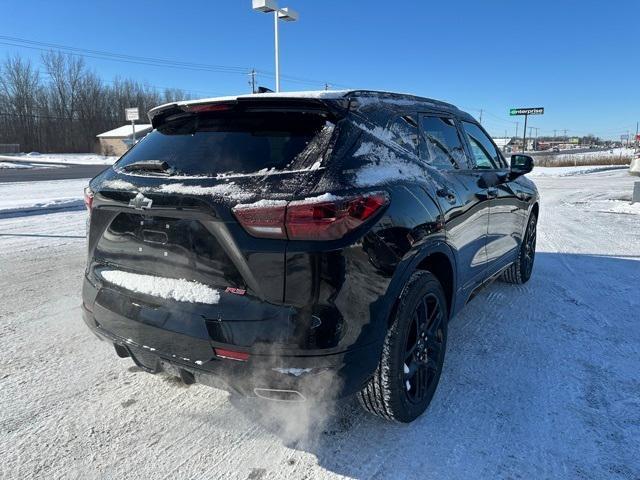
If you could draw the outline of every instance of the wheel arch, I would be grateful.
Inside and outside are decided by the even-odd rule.
[[[443,241],[434,241],[423,246],[407,263],[405,267],[397,272],[389,286],[387,294],[393,300],[392,305],[387,318],[387,326],[389,326],[397,309],[398,300],[403,289],[415,271],[428,271],[434,275],[440,282],[445,292],[445,296],[448,303],[449,318],[451,318],[455,312],[457,303],[456,299],[457,285],[455,262],[455,257],[450,246]]]

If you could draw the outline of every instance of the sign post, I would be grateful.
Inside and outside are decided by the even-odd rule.
[[[132,135],[133,143],[134,145],[136,140],[135,127],[135,121],[139,119],[139,112],[137,107],[132,107],[134,108],[126,108],[125,111],[126,120],[131,121],[132,129]]]
[[[526,134],[528,115],[540,115],[544,114],[544,107],[534,107],[532,108],[514,108],[510,109],[510,115],[512,116],[521,115],[525,116],[523,136],[523,141],[522,152],[525,152],[526,146]]]

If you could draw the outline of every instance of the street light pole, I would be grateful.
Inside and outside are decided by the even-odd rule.
[[[252,0],[252,9],[265,13],[269,13],[273,12],[274,18],[274,39],[275,61],[275,88],[276,92],[280,92],[279,52],[279,26],[278,24],[279,20],[288,21],[296,21],[298,18],[298,13],[290,8],[279,8],[276,0]]]

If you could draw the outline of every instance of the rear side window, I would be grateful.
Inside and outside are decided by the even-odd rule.
[[[418,132],[417,123],[414,117],[410,115],[406,115],[395,118],[389,125],[388,128],[392,136],[393,141],[404,148],[411,152],[412,152],[415,156],[418,144]]]
[[[318,166],[328,146],[334,130],[334,124],[320,114],[297,112],[218,112],[211,114],[179,114],[149,134],[116,164],[117,169],[132,163],[147,160],[165,161],[179,173],[189,175],[214,175],[222,173],[250,173],[262,170],[293,170]]]
[[[458,168],[465,165],[466,159],[460,137],[457,128],[453,119],[448,117],[430,116],[424,115],[420,117],[420,156],[427,163],[437,168],[444,169],[451,169]]]
[[[505,165],[497,149],[485,133],[475,124],[463,121],[463,127],[471,148],[476,168],[481,169],[494,169],[503,168]]]

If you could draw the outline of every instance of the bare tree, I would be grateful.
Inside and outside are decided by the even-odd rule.
[[[108,85],[86,67],[83,59],[51,50],[42,56],[43,76],[30,62],[19,57],[8,57],[0,67],[0,143],[19,143],[23,151],[36,150],[46,152],[83,152],[95,150],[96,144],[96,135],[125,124],[124,109],[137,106],[142,114],[158,104],[190,98],[182,89],[167,89],[160,93],[152,86],[129,79],[117,78]]]

